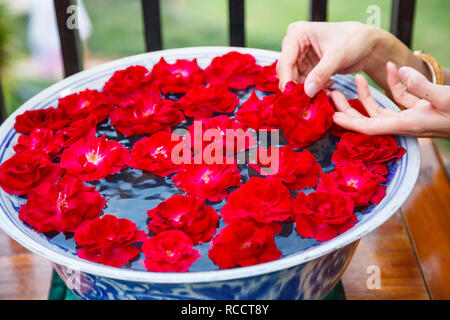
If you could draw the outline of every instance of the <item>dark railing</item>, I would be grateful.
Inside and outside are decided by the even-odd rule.
[[[66,9],[71,5],[74,4],[72,0],[54,0],[55,10],[60,39],[64,68],[64,73],[66,77],[82,70],[83,68],[81,47],[76,28],[68,28],[67,24],[67,20],[72,13]],[[391,26],[390,31],[410,47],[411,43],[415,8],[415,0],[392,0]],[[159,50],[163,48],[160,11],[160,0],[141,0],[145,34],[146,50],[149,51]],[[229,30],[229,44],[232,46],[245,46],[245,0],[228,0]],[[309,0],[309,21],[327,21],[327,0]],[[0,93],[0,112],[1,122],[5,119],[6,113],[3,98]]]

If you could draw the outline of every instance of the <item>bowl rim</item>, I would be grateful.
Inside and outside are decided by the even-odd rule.
[[[420,167],[420,153],[418,139],[409,137],[400,137],[408,147],[407,152],[401,162],[407,161],[410,165],[405,165],[404,177],[408,179],[409,183],[400,184],[399,188],[393,191],[394,195],[383,209],[365,222],[350,229],[344,233],[330,240],[297,253],[292,254],[277,260],[256,265],[223,270],[201,271],[181,273],[168,272],[163,273],[117,268],[94,263],[74,256],[72,257],[56,251],[36,241],[27,235],[21,230],[9,219],[5,208],[1,205],[0,212],[0,227],[12,238],[29,250],[49,260],[55,264],[61,265],[71,269],[90,274],[120,280],[137,282],[177,284],[213,282],[252,277],[284,270],[316,259],[354,242],[377,228],[396,213],[411,192],[417,180]],[[78,80],[100,73],[104,74],[108,71],[112,71],[131,65],[142,64],[142,61],[158,59],[163,56],[194,55],[206,54],[213,55],[220,55],[230,51],[238,51],[244,53],[250,53],[256,57],[261,56],[275,60],[279,58],[280,52],[262,49],[218,46],[208,46],[204,47],[193,47],[162,50],[135,55],[119,59],[79,72],[56,83],[31,98],[8,117],[0,127],[0,143],[4,142],[7,134],[13,127],[16,116],[31,108],[41,100],[51,94],[59,93],[64,94],[62,88]],[[371,86],[370,91],[377,101],[390,108],[399,110],[395,103]],[[336,75],[335,77],[347,82],[351,85],[352,75]],[[6,193],[2,189],[0,193]]]

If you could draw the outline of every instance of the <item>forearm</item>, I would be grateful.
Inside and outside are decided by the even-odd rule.
[[[386,62],[391,61],[398,66],[396,67],[409,66],[415,69],[427,77],[427,79],[431,80],[431,74],[426,64],[418,57],[405,45],[398,39],[390,33],[383,30],[373,29],[372,33],[373,41],[375,41],[374,49],[370,57],[364,70],[379,86],[388,92],[388,86],[386,80]]]

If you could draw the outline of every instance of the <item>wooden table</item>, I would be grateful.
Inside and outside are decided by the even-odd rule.
[[[344,288],[348,299],[450,299],[450,183],[432,143],[430,139],[421,139],[422,162],[419,180],[410,197],[398,212],[381,227],[362,239],[353,259],[343,277]],[[0,231],[0,299],[47,299],[52,272],[51,265],[48,261],[29,252]],[[376,266],[380,268],[381,282],[381,289],[367,289],[367,279],[372,274],[367,272],[369,266]]]

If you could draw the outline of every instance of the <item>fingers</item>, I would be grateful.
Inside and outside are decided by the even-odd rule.
[[[367,112],[371,117],[375,117],[379,115],[383,115],[395,113],[395,111],[387,109],[381,107],[371,95],[369,89],[367,80],[361,74],[355,75],[355,80],[357,88],[358,94],[360,100],[364,106]]]
[[[446,92],[446,86],[442,86],[434,84],[427,80],[426,77],[414,69],[410,67],[403,67],[399,69],[398,74],[403,83],[406,87],[409,92],[413,95],[426,100],[430,102],[434,105],[439,106],[446,104],[448,99],[448,95]]]
[[[370,135],[380,135],[397,134],[401,134],[404,132],[401,123],[395,115],[390,116],[373,118],[363,117],[353,117],[343,112],[336,112],[333,117],[334,122],[344,128],[348,130]]]
[[[340,92],[335,90],[331,94],[331,96],[333,100],[338,111],[339,111],[353,118],[361,118],[365,117],[350,105],[344,95]]]
[[[282,46],[282,51],[280,56],[276,67],[279,79],[280,90],[283,91],[286,83],[295,79],[295,70],[297,70],[297,59],[299,58],[300,48],[297,38],[290,36],[286,36],[283,41]]]
[[[398,74],[398,71],[394,63],[388,62],[386,65],[387,79],[387,83],[389,87],[393,97],[395,101],[406,108],[410,108],[414,106],[420,99],[413,95],[409,93],[406,87],[402,83]]]
[[[323,56],[319,62],[311,71],[306,78],[305,83],[305,93],[310,97],[314,96],[322,89],[324,89],[328,81],[333,74],[336,73],[338,66],[338,59],[335,52],[331,53],[327,53]]]

